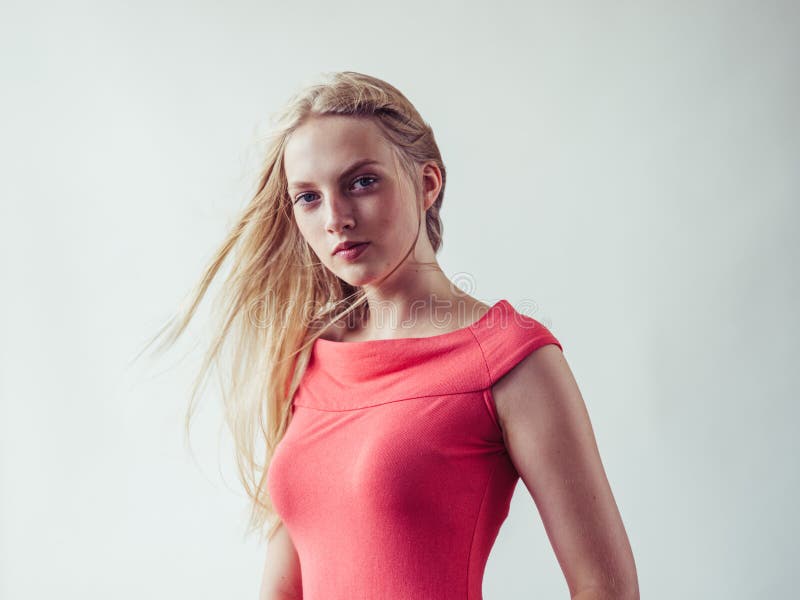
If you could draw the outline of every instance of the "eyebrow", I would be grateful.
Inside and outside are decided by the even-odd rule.
[[[353,163],[342,172],[339,177],[340,181],[346,178],[354,171],[364,166],[375,164],[381,164],[378,160],[366,158],[364,159],[360,159]],[[288,184],[287,188],[311,187],[315,184],[301,181],[296,181]]]

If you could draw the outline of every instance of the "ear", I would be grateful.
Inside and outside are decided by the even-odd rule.
[[[440,192],[442,185],[442,176],[440,168],[435,161],[428,161],[423,165],[421,170],[423,197],[423,207],[426,212],[437,198]]]

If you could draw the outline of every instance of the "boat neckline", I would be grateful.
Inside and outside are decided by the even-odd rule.
[[[451,337],[459,336],[463,336],[465,332],[479,328],[489,316],[507,302],[504,298],[489,307],[481,317],[469,325],[455,330],[431,336],[417,337],[410,337],[379,339],[354,341],[342,341],[330,340],[320,337],[315,340],[314,345],[334,347],[363,347],[373,345],[379,345],[389,343],[411,343],[425,341],[433,342]]]

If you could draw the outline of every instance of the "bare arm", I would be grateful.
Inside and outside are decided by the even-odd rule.
[[[259,596],[259,600],[302,600],[302,592],[301,575],[299,557],[285,525],[281,523],[273,538],[269,541]]]
[[[573,598],[589,600],[608,598],[638,600],[639,594],[635,562],[623,522],[604,470],[587,410],[570,368],[558,347],[551,344],[536,350],[523,360],[493,387],[493,392],[509,454],[538,508]]]

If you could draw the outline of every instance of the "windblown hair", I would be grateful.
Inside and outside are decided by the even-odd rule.
[[[251,502],[248,531],[264,534],[265,524],[272,522],[265,536],[271,539],[281,523],[266,490],[266,474],[277,444],[283,437],[292,415],[292,400],[308,364],[312,344],[328,327],[346,317],[363,322],[369,311],[363,291],[339,278],[318,261],[294,222],[283,162],[284,149],[292,133],[308,119],[328,115],[342,115],[373,120],[393,151],[394,157],[413,187],[418,207],[422,201],[422,182],[415,167],[429,161],[435,161],[442,173],[442,185],[436,200],[425,212],[426,232],[435,253],[442,245],[441,209],[447,174],[432,130],[401,91],[379,78],[351,71],[324,74],[323,82],[311,84],[291,97],[287,107],[273,119],[273,128],[267,139],[266,155],[255,193],[204,270],[203,275],[178,311],[147,344],[148,346],[169,329],[161,348],[172,346],[188,326],[208,288],[228,257],[232,258],[230,271],[214,304],[214,315],[219,319],[192,390],[184,423],[188,434],[198,392],[213,363],[220,378],[225,420],[233,436],[239,478]],[[225,354],[226,342],[232,345],[228,369],[219,368]],[[414,250],[413,243],[403,260]]]

